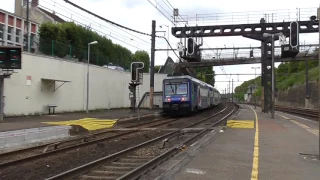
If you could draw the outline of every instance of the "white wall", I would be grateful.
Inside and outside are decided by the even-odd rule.
[[[56,112],[76,111],[81,111],[86,109],[86,64],[45,56],[23,53],[22,56],[22,69],[14,72],[10,79],[5,79],[5,91],[4,89],[5,102],[4,113],[7,115],[22,115],[44,113],[48,113],[47,104],[54,104],[58,106]],[[91,65],[89,70],[90,72],[90,86],[89,93],[90,97],[89,104],[89,109],[100,109],[113,108],[130,107],[128,84],[130,80],[130,73],[121,72]],[[53,87],[49,86],[41,91],[42,78],[70,81],[61,86],[57,91],[53,92]],[[149,74],[144,74],[143,84],[140,88],[140,98],[145,92],[149,91],[149,87],[150,79]],[[163,79],[167,75],[159,74],[155,74],[155,91],[162,91],[161,85]],[[31,76],[32,82],[30,86],[27,85],[27,76]],[[56,87],[62,83],[56,82]]]

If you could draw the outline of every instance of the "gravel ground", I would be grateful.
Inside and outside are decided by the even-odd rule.
[[[139,180],[149,180],[154,179],[161,175],[165,173],[167,171],[164,169],[162,169],[158,167],[155,168],[147,172],[146,174],[139,178]],[[204,124],[210,124],[217,120],[218,118],[222,118],[223,117],[233,109],[233,107],[228,107],[226,113],[219,115],[204,123],[199,124],[197,127],[202,127],[207,125]],[[225,126],[226,122],[227,121],[223,121],[219,123],[214,126]],[[225,107],[219,107],[221,108],[220,111],[221,110]],[[215,111],[218,112],[219,110]],[[191,134],[188,135],[191,136]],[[233,116],[228,116],[231,117]],[[214,114],[213,112],[212,114]]]
[[[136,133],[122,137],[106,142],[105,145],[91,145],[77,149],[71,150],[63,154],[59,154],[48,157],[44,159],[40,159],[33,162],[23,163],[15,166],[0,170],[0,179],[21,179],[21,177],[25,177],[22,179],[43,179],[62,172],[79,166],[97,159],[114,153],[141,143],[164,134],[168,133],[168,131],[163,132],[159,131],[154,131],[150,132],[142,132]],[[195,122],[199,121],[200,118],[206,117],[224,109],[225,105],[220,105],[216,107],[209,110],[204,111],[196,115],[189,117],[184,117],[183,119],[161,126],[164,127],[173,128],[177,128],[187,126]],[[168,147],[164,149],[159,149],[159,146],[152,146],[144,150],[140,150],[142,154],[144,153],[156,155],[165,151]],[[135,124],[125,123],[125,127],[132,125],[137,125],[136,121]],[[177,144],[178,142],[174,143],[174,139],[171,144]],[[149,122],[147,121],[143,121],[142,123]]]
[[[74,168],[102,157],[115,153],[119,151],[141,143],[153,138],[154,138],[165,134],[169,132],[152,131],[154,132],[141,132],[129,135],[110,141],[108,141],[104,147],[93,145],[87,146],[82,148],[69,151],[63,154],[59,154],[55,155],[42,159],[32,162],[24,163],[11,167],[0,170],[0,180],[11,179],[9,180],[16,179],[31,179],[35,180],[39,179],[43,179],[73,168]]]

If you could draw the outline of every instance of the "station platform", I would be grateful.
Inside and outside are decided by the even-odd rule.
[[[317,122],[280,112],[276,112],[275,119],[271,119],[271,115],[262,113],[260,108],[253,109],[253,106],[245,105],[240,105],[239,111],[227,121],[227,127],[216,132],[211,132],[177,156],[169,160],[160,167],[163,173],[155,179],[196,180],[196,179],[207,180],[218,179],[229,180],[234,179],[238,180],[277,179],[289,179],[318,180],[320,176],[320,162],[317,158],[319,145],[318,135],[319,131]]]
[[[5,117],[3,123],[0,123],[0,132],[7,131],[18,130],[32,128],[44,127],[48,126],[71,125],[80,125],[89,130],[93,130],[110,127],[118,120],[127,119],[133,118],[139,116],[153,115],[153,114],[162,112],[158,109],[154,110],[146,109],[140,109],[138,115],[138,112],[131,112],[130,109],[113,109],[109,110],[105,110],[97,112],[89,112],[89,114],[84,112],[66,113],[59,113],[52,115],[43,115],[12,117]],[[107,124],[104,122],[108,122]]]

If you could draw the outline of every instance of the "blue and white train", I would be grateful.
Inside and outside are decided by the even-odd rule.
[[[192,113],[204,109],[220,104],[220,92],[211,85],[190,76],[172,76],[170,77],[166,77],[163,81],[163,111],[168,114]]]

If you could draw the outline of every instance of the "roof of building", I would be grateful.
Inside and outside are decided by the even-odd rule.
[[[49,12],[50,11],[45,10],[42,8],[38,7],[40,10],[49,16],[55,20],[53,21],[56,21],[62,23],[67,22],[61,18],[53,13]]]

